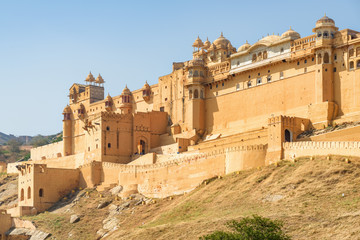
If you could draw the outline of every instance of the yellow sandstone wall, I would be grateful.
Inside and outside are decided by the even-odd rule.
[[[62,157],[63,149],[63,141],[59,141],[61,142],[58,142],[31,149],[31,159],[34,160],[51,159],[55,158]]]
[[[267,126],[267,119],[272,115],[282,115],[295,116],[305,118],[309,118],[308,105],[314,102],[315,90],[313,87],[315,83],[314,71],[304,74],[269,83],[235,92],[229,95],[222,95],[206,99],[206,129],[212,133],[222,133],[232,131],[233,133],[246,131]]]
[[[336,142],[338,141],[328,142],[325,141],[321,142],[312,142],[306,141],[308,142],[287,142],[283,143],[284,151],[284,159],[292,159],[297,157],[308,156],[334,155],[353,156],[360,156],[360,142],[350,142],[344,141]]]

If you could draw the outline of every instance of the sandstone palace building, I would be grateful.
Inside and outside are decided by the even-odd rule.
[[[119,96],[104,96],[104,81],[100,73],[97,77],[90,73],[82,83],[74,83],[69,89],[69,103],[63,110],[63,141],[32,149],[30,161],[16,165],[19,176],[19,198],[18,207],[7,211],[15,216],[44,211],[74,188],[96,187],[100,191],[116,185],[122,185],[124,196],[135,191],[151,197],[164,197],[192,190],[205,179],[245,169],[273,164],[282,159],[289,159],[300,156],[338,154],[360,156],[360,128],[357,126],[315,136],[301,137],[302,133],[343,123],[360,121],[360,32],[348,29],[339,30],[331,18],[324,16],[317,21],[310,36],[302,37],[292,28],[280,35],[269,35],[252,44],[247,42],[236,49],[222,33],[215,41],[203,41],[198,37],[193,44],[193,57],[190,61],[173,63],[172,72],[159,78],[157,84],[150,85],[146,82],[142,88],[133,91],[125,87]]]

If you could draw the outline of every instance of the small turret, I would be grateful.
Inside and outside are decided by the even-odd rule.
[[[92,74],[91,71],[90,72],[86,78],[85,81],[89,84],[91,85],[94,81],[95,83],[95,79]]]
[[[97,78],[96,77],[95,83],[99,85],[100,86],[105,83],[105,82],[101,75],[100,76],[100,72]]]
[[[339,30],[338,29],[335,25],[335,21],[327,16],[326,17],[326,14],[316,22],[316,25],[314,29],[313,30],[314,33],[316,33],[317,40],[322,39],[333,39],[335,35],[335,32]]]
[[[124,114],[128,114],[132,113],[132,95],[130,90],[129,90],[126,85],[123,91],[122,90],[121,99],[121,103],[120,108],[122,113]]]
[[[142,89],[142,94],[143,98],[145,101],[149,101],[151,97],[151,90],[150,86],[147,82],[147,80]]]
[[[112,109],[113,104],[113,100],[111,96],[108,94],[105,100],[105,108],[107,111],[111,111]]]

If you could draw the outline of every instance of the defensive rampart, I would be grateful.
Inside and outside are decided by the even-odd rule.
[[[40,160],[57,158],[62,157],[63,149],[63,141],[59,141],[61,142],[58,142],[50,144],[35,148],[31,149],[31,159],[34,160]]]
[[[360,142],[340,141],[331,141],[315,142],[306,141],[302,142],[289,142],[283,143],[284,155],[284,159],[292,159],[298,157],[305,156],[328,155],[335,155],[356,156],[360,156]]]
[[[128,165],[105,162],[102,163],[102,169],[101,180],[102,184],[108,186],[115,183],[125,186],[134,185],[138,185],[138,191],[143,194],[150,197],[165,197],[171,195],[180,194],[191,190],[200,184],[203,180],[241,170],[265,165],[265,161],[267,145],[253,145],[249,146],[236,146],[228,148],[221,148],[195,155],[183,154],[175,155],[171,155],[167,161],[148,165]]]

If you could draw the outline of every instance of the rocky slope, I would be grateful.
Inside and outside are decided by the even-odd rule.
[[[135,195],[128,199],[122,200],[109,192],[99,193],[94,189],[75,191],[51,210],[36,216],[26,218],[35,222],[40,230],[52,233],[51,239],[198,239],[201,235],[209,233],[217,229],[224,229],[225,222],[254,214],[284,221],[285,231],[294,239],[360,239],[360,191],[359,187],[360,171],[360,160],[356,158],[336,157],[327,158],[322,157],[313,159],[306,158],[298,159],[294,163],[285,161],[276,166],[271,166],[236,173],[206,181],[190,194],[163,199],[147,199],[140,195]],[[70,218],[75,215],[79,218],[74,222],[70,224]]]

